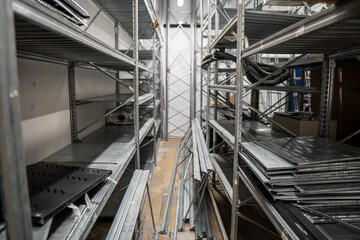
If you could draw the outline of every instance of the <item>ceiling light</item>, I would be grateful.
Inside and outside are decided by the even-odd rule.
[[[184,2],[184,0],[178,0],[177,3],[178,6],[181,7],[183,6]]]

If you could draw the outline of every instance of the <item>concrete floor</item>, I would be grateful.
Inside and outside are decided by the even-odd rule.
[[[164,209],[165,207],[172,170],[176,154],[177,145],[180,143],[181,139],[169,139],[169,141],[162,141],[158,153],[157,165],[154,169],[149,186],[156,230],[158,233],[160,230]],[[269,230],[266,230],[250,222],[240,218],[239,221],[239,229],[238,233],[239,239],[254,239],[259,240],[264,239],[281,239],[276,231],[259,206],[254,202],[241,208],[240,212]],[[212,190],[215,198],[227,232],[229,233],[231,224],[230,220],[231,212],[231,206],[226,196],[221,187],[218,183]],[[143,210],[140,216],[140,230],[143,234],[143,239],[152,239],[153,228],[148,199],[146,199]],[[88,239],[93,240],[98,240],[105,239],[108,231],[111,225],[112,219],[99,219],[89,235]],[[173,237],[176,212],[178,182],[178,173],[177,173],[172,203],[168,230],[167,234],[161,234],[159,240],[172,239]],[[185,223],[185,232],[178,232],[177,239],[182,240],[195,238],[195,231],[190,231],[188,223]],[[213,211],[211,208],[210,215],[214,239],[221,239],[221,237]],[[208,200],[208,206],[211,206],[210,202]]]

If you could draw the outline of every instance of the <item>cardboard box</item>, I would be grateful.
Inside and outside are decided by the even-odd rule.
[[[273,117],[273,120],[278,123],[285,127],[291,131],[298,136],[317,136],[318,134],[318,117],[313,117],[311,120],[307,117],[300,118],[296,118],[285,116],[280,116],[275,114]],[[330,139],[331,139],[335,140],[336,136],[337,125],[337,121],[336,120],[332,120],[330,124]],[[280,128],[273,124],[271,128],[282,131]]]

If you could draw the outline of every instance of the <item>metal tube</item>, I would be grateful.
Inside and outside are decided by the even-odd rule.
[[[360,133],[360,129],[358,130],[346,137],[339,142],[343,143],[350,139],[354,136]]]
[[[236,78],[235,84],[236,82],[235,119],[235,133],[234,135],[235,139],[234,150],[233,173],[233,200],[231,216],[231,225],[230,238],[233,240],[237,239],[238,220],[237,211],[238,213],[239,195],[239,183],[240,179],[237,173],[238,167],[238,160],[239,144],[241,143],[242,135],[241,136],[242,131],[243,97],[244,93],[243,88],[243,72],[241,68],[242,58],[241,52],[242,53],[244,37],[244,9],[243,0],[238,0],[237,13],[237,44],[236,55],[237,59]]]
[[[0,1],[0,75],[0,157],[0,178],[1,196],[3,215],[6,225],[6,234],[8,239],[32,239],[32,229],[30,213],[30,205],[24,154],[21,127],[20,107],[17,68],[17,64],[15,43],[14,22],[12,8],[12,1],[8,0]]]
[[[154,218],[153,210],[151,200],[149,188],[148,183],[146,183],[147,192],[149,201],[149,205],[152,219],[152,223],[154,232],[152,233],[156,233],[156,228]]]
[[[165,89],[166,93],[165,94],[165,117],[164,121],[165,139],[167,142],[168,138],[168,119],[169,115],[168,110],[168,95],[169,91],[168,87],[169,75],[169,68],[168,70],[169,64],[168,66],[169,60],[169,50],[168,52],[169,44],[169,20],[170,4],[170,0],[167,0],[166,3],[166,36],[165,34],[166,43],[165,47],[166,47],[165,51],[166,57],[166,72],[165,85]]]

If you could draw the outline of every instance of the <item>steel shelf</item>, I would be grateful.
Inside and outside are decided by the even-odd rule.
[[[244,120],[242,127],[243,131],[245,131],[243,141],[246,142],[253,139],[246,139],[246,137],[250,137],[256,140],[267,140],[275,138],[282,138],[289,137],[289,135],[285,133],[273,130],[269,127],[257,121],[251,120]],[[235,124],[233,120],[210,120],[209,123],[212,128],[233,148],[235,141],[234,135],[235,129]]]
[[[64,148],[58,152],[44,159],[45,162],[54,162],[74,166],[90,167],[102,169],[112,170],[111,179],[107,180],[98,187],[98,191],[91,196],[92,205],[88,206],[87,210],[85,206],[80,205],[80,209],[82,214],[79,220],[74,220],[72,215],[64,218],[61,213],[54,217],[54,222],[57,218],[62,220],[52,232],[48,239],[85,239],[109,198],[116,185],[113,183],[119,180],[135,154],[135,150],[136,146],[134,137],[133,128],[129,128],[128,125],[108,125],[96,131],[83,139],[81,143],[72,144]],[[155,120],[151,118],[142,123],[140,131],[140,144],[152,127]]]
[[[120,94],[113,94],[102,96],[77,100],[77,105],[86,104],[84,103],[103,102],[118,102],[123,103],[132,97],[133,97],[133,94],[131,93],[124,93]],[[154,94],[152,93],[145,93],[147,94],[140,95],[139,98],[139,103],[140,105],[145,103],[150,100],[154,97]],[[128,105],[133,104],[133,100],[131,100],[128,104]]]
[[[99,5],[103,7],[106,12],[113,18],[121,23],[125,28],[128,33],[132,36],[133,34],[133,6],[132,1],[120,0],[95,0]],[[139,18],[139,39],[152,39],[153,34],[152,27],[154,23],[157,18],[155,10],[150,0],[139,0],[138,4]],[[160,29],[156,27],[156,32],[158,39],[162,41],[163,37]]]
[[[297,22],[305,18],[303,17],[305,16],[280,13],[267,11],[262,11],[247,10],[245,13],[245,34],[249,40],[249,44],[253,44]],[[237,17],[234,17],[229,21],[217,37],[210,46],[210,50],[216,48],[236,48],[236,41],[232,41],[225,39],[228,37],[234,37],[233,33],[237,33]]]
[[[214,169],[227,196],[231,204],[232,204],[233,191],[232,186],[232,163],[227,161],[217,154],[211,154],[212,164],[213,162]]]
[[[15,14],[15,25],[17,49],[24,52],[46,56],[53,58],[83,63],[92,62],[97,65],[123,71],[129,71],[135,69],[135,61],[131,58],[91,36],[75,25],[67,21],[63,17],[59,16],[43,6],[33,1],[25,0],[14,0],[12,3],[12,8]],[[139,69],[147,71],[152,71],[147,67],[139,62]]]
[[[304,16],[264,12],[263,13],[248,11],[245,12],[245,35],[249,38],[250,46],[243,51],[243,58],[257,53],[282,53],[287,54],[316,53],[333,52],[341,49],[345,49],[355,47],[360,44],[360,13],[358,9],[360,8],[360,1],[344,1],[329,9],[313,16],[303,19]],[[237,16],[227,24],[219,35],[211,45],[211,49],[223,47],[228,48],[236,48],[236,42],[231,42],[225,39],[226,36],[233,36],[230,32],[236,32],[237,24]],[[263,34],[262,36],[256,36],[251,34],[248,29],[257,30]],[[254,18],[250,16],[250,12],[258,15]]]
[[[360,44],[360,1],[354,0],[343,1],[332,7],[311,17],[308,17],[266,38],[262,39],[256,43],[251,45],[243,51],[243,58],[260,52],[265,53],[284,53],[288,54],[303,53],[322,53],[338,51],[338,50],[356,47]]]

